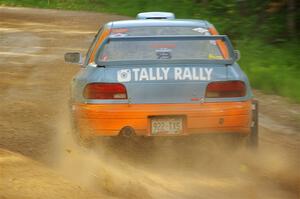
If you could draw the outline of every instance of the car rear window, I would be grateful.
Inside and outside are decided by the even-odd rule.
[[[205,28],[199,27],[189,27],[171,26],[167,26],[161,27],[142,27],[122,28],[116,28],[112,29],[111,34],[111,35],[126,36],[144,36],[163,35],[210,35],[209,31]]]
[[[155,38],[143,40],[140,39],[136,40],[123,38],[125,39],[119,40],[114,40],[110,41],[103,46],[97,58],[98,62],[109,61],[121,61],[144,60],[189,60],[193,59],[214,60],[225,60],[230,59],[228,53],[228,49],[226,43],[221,39],[197,40],[181,39],[159,39]]]

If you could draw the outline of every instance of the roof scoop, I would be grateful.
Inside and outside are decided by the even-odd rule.
[[[175,19],[175,14],[170,12],[145,12],[137,14],[137,19]]]

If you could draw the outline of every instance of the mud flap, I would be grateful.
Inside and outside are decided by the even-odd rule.
[[[258,104],[258,100],[253,100],[252,103],[252,119],[251,128],[251,132],[249,136],[248,143],[247,143],[250,148],[257,148],[258,146],[258,114],[259,109]]]

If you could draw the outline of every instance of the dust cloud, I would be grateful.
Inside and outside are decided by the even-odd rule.
[[[72,137],[68,114],[62,114],[57,126],[56,149],[56,155],[55,162],[56,168],[60,173],[84,187],[111,197],[122,198],[227,198],[299,198],[299,175],[297,165],[286,155],[284,150],[275,146],[265,144],[258,150],[251,150],[244,148],[229,147],[230,143],[219,137],[207,137],[203,136],[192,138],[183,137],[167,138],[141,138],[106,140],[98,143],[92,148],[88,149],[77,144]]]

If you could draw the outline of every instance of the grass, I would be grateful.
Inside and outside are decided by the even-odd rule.
[[[241,50],[242,58],[239,63],[242,67],[249,78],[253,87],[264,91],[267,93],[277,94],[288,97],[297,102],[300,102],[300,67],[298,59],[300,54],[299,46],[300,42],[296,41],[290,43],[286,43],[274,46],[275,45],[266,44],[259,41],[251,41],[240,41],[238,44],[238,48]]]
[[[134,17],[138,12],[147,11],[170,11],[175,13],[178,18],[194,18],[206,19],[213,23],[221,33],[227,34],[231,37],[236,48],[241,51],[242,58],[239,62],[242,67],[248,76],[253,87],[269,93],[277,94],[288,97],[296,102],[300,102],[300,65],[298,60],[300,56],[299,44],[299,40],[289,41],[284,36],[280,39],[282,43],[271,44],[265,40],[280,34],[284,30],[282,14],[265,21],[263,25],[257,27],[257,15],[253,14],[245,17],[240,17],[236,5],[235,1],[214,0],[210,2],[208,6],[204,7],[191,0],[122,0],[29,0],[0,0],[0,5],[29,7],[62,9],[71,10],[81,10],[112,13],[130,16]],[[257,5],[253,5],[253,10],[255,10]]]

